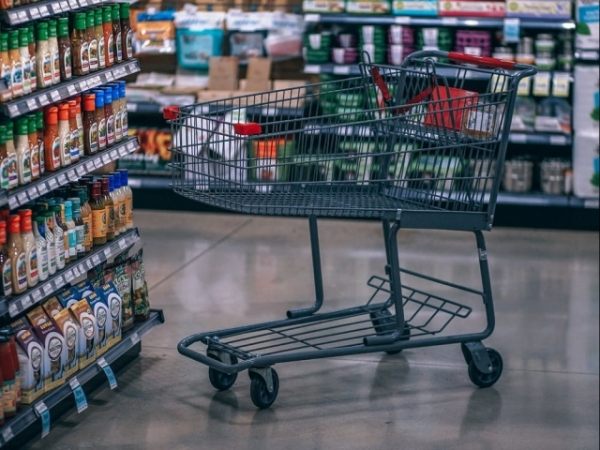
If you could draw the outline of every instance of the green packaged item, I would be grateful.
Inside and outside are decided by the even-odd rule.
[[[135,321],[144,321],[148,319],[150,315],[150,307],[147,283],[145,279],[145,270],[143,262],[143,251],[141,248],[131,259],[132,281],[132,291],[133,299],[134,317]]]

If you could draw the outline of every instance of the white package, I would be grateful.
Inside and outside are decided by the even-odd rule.
[[[599,87],[600,71],[598,66],[588,66],[578,65],[575,67],[574,82],[573,115],[573,123],[576,131],[588,131],[595,130],[597,134],[599,127]]]
[[[599,0],[576,0],[576,11],[575,16],[577,24],[576,29],[576,48],[581,49],[598,50],[600,42],[599,13]]]
[[[597,132],[589,131],[576,131],[574,136],[573,159],[573,190],[575,195],[582,198],[599,197],[599,136]]]

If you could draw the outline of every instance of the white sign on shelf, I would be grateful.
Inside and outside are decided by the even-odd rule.
[[[534,76],[533,95],[545,97],[549,96],[550,92],[551,76],[549,72],[540,72]]]
[[[50,430],[50,413],[48,408],[44,402],[40,401],[33,406],[37,414],[41,418],[42,424],[42,430],[41,437],[43,438],[49,434]]]
[[[19,204],[18,200],[16,196],[13,196],[9,197],[9,209],[13,209],[19,206]]]
[[[73,86],[72,84],[67,86],[67,90],[69,95],[72,96],[77,94],[77,91],[74,85]]]
[[[88,406],[87,399],[83,390],[76,376],[75,376],[69,380],[69,384],[73,392],[77,407],[78,413],[80,413],[86,410]]]
[[[21,299],[21,303],[23,308],[25,309],[31,306],[33,303],[32,299],[30,295],[27,295],[22,298]]]
[[[63,12],[66,12],[70,10],[69,3],[66,1],[61,1],[60,4],[60,6]]]
[[[75,277],[72,270],[68,270],[64,275],[67,282],[68,283],[70,283]]]
[[[108,260],[112,255],[112,249],[113,248],[109,247],[104,250],[104,257]]]
[[[33,291],[31,295],[33,299],[36,303],[38,301],[42,298],[42,294],[40,290],[38,289],[34,291]]]
[[[99,256],[96,254],[92,256],[92,261],[95,267],[99,265],[101,261]]]
[[[59,92],[57,91],[59,90],[54,90],[50,92],[50,96],[53,102],[57,102],[57,101],[61,100],[61,97]]]
[[[349,75],[351,70],[351,66],[347,65],[339,65],[341,66],[334,65],[333,69],[333,73],[337,75]]]
[[[133,332],[131,336],[131,341],[134,346],[140,342],[140,338],[137,332]]]
[[[37,109],[38,107],[37,103],[36,103],[35,99],[31,98],[26,100],[26,104],[29,111],[33,111]]]
[[[79,4],[78,4],[77,0],[68,0],[68,3],[71,10],[79,8]]]
[[[563,135],[551,135],[550,138],[550,143],[551,145],[555,145],[562,146],[567,145],[567,137]]]
[[[109,364],[106,361],[104,357],[102,357],[98,359],[97,363],[104,371],[108,379],[111,391],[117,387],[117,381],[113,371]]]
[[[26,191],[18,194],[17,197],[19,203],[22,204],[26,203],[29,199]]]
[[[321,71],[321,66],[317,65],[305,65],[304,68],[304,73],[309,74],[319,74]]]
[[[61,7],[60,2],[56,2],[48,5],[52,14],[58,14],[62,12],[62,8]]]
[[[52,293],[53,292],[53,288],[51,284],[52,283],[46,283],[42,288],[42,290],[46,296]]]
[[[36,20],[40,18],[40,13],[38,9],[39,8],[33,7],[29,9],[29,13],[32,20]]]
[[[14,438],[14,433],[13,435],[12,427],[9,425],[4,427],[1,434],[4,442],[5,443],[9,442],[10,440]]]
[[[309,23],[318,23],[320,20],[320,15],[318,14],[305,14],[304,17],[304,22]]]
[[[552,93],[554,97],[569,97],[570,83],[571,76],[569,73],[559,72],[555,72],[552,79]]]
[[[60,185],[63,185],[67,183],[68,182],[67,178],[64,173],[63,174],[59,174],[57,178]]]
[[[76,174],[74,169],[72,169],[68,171],[66,177],[71,181],[75,181],[76,179]]]
[[[39,12],[41,17],[45,17],[49,15],[50,14],[47,6],[45,5],[43,5],[39,7]]]
[[[88,173],[86,170],[85,165],[84,164],[77,166],[76,169],[75,168],[78,177],[81,177]]]
[[[50,101],[47,95],[42,95],[38,97],[39,103],[42,105],[40,106],[45,106],[49,104],[50,102]]]
[[[411,18],[406,16],[399,16],[394,18],[394,23],[400,25],[409,25],[411,22]]]

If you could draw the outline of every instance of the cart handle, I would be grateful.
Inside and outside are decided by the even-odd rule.
[[[448,59],[457,62],[472,64],[484,67],[499,68],[510,70],[525,70],[530,68],[530,66],[506,60],[489,57],[478,56],[455,52],[448,52],[447,55]]]
[[[178,119],[180,110],[179,106],[168,106],[163,108],[163,116],[165,120],[174,120]]]

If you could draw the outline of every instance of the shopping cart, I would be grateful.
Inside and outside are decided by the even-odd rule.
[[[464,54],[425,51],[412,54],[399,68],[362,63],[360,77],[179,107],[165,108],[165,117],[172,124],[172,188],[184,197],[236,212],[278,216],[308,216],[316,297],[312,307],[288,311],[286,319],[187,336],[178,344],[178,352],[209,367],[209,380],[218,391],[231,388],[239,372],[248,369],[251,380],[251,399],[258,408],[268,408],[278,395],[279,379],[272,366],[278,363],[376,352],[399,353],[402,349],[460,343],[471,381],[479,387],[491,387],[501,376],[503,365],[500,353],[481,344],[494,330],[495,320],[485,241],[482,230],[491,230],[501,174],[495,167],[502,167],[518,83],[537,72],[532,66]],[[373,275],[367,282],[373,293],[362,305],[321,314],[323,284],[316,217],[366,217],[382,219],[386,259],[385,276]],[[474,289],[403,268],[399,263],[397,232],[402,228],[474,231],[483,289]],[[473,308],[466,298],[474,297],[483,304],[487,324],[483,332],[452,333],[453,321],[470,317]],[[189,347],[200,342],[206,346],[206,355]]]

